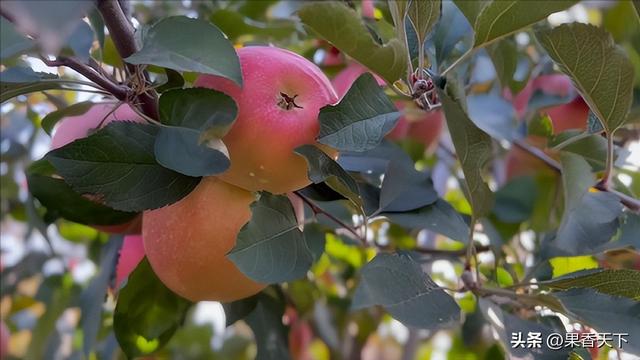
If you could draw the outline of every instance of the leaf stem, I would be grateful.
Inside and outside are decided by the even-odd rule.
[[[597,188],[602,189],[609,189],[611,182],[611,178],[613,174],[614,162],[614,146],[613,137],[611,133],[606,133],[607,145],[607,151],[605,169],[603,176],[598,185]]]
[[[551,149],[557,151],[558,151],[569,145],[578,141],[586,138],[593,134],[590,133],[585,131],[585,132],[579,134],[571,137],[552,147]]]
[[[360,235],[357,230],[342,221],[330,213],[326,211],[318,206],[310,199],[298,191],[293,192],[306,204],[310,207],[314,214],[321,214],[325,216],[351,233],[366,247],[368,246],[366,238]]]
[[[457,66],[463,61],[465,60],[474,53],[476,48],[471,48],[464,53],[448,67],[440,74],[441,77],[445,77],[447,73],[454,69]]]

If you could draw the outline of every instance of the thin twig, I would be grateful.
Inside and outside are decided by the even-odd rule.
[[[128,96],[129,90],[126,86],[119,85],[114,82],[87,65],[78,61],[74,58],[61,56],[54,60],[50,60],[45,57],[41,57],[41,59],[46,65],[51,67],[64,66],[71,68],[113,95],[120,100],[126,100]]]
[[[409,250],[422,254],[431,255],[435,257],[445,257],[456,258],[466,256],[468,251],[469,247],[464,247],[466,248],[456,250],[434,249],[428,248],[416,247]],[[476,252],[485,252],[491,250],[490,246],[486,245],[475,245],[476,249]],[[376,247],[387,250],[391,250],[391,247],[382,245],[376,244]]]
[[[310,199],[298,191],[293,192],[306,204],[310,207],[314,214],[321,214],[325,216],[347,230],[355,236],[365,247],[368,245],[366,239],[359,234],[355,229],[333,215],[318,206]]]

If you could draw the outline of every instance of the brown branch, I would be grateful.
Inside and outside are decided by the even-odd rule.
[[[119,2],[114,0],[98,0],[97,6],[109,31],[109,33],[120,56],[124,59],[137,52],[137,48],[134,36],[135,30],[128,17],[123,10]],[[146,115],[154,119],[158,119],[157,94],[151,89],[136,96],[141,109]],[[130,74],[137,74],[137,65],[127,64],[125,60],[125,64]],[[148,82],[148,75],[144,71],[144,79]]]
[[[421,254],[430,255],[436,257],[445,257],[452,258],[463,257],[467,255],[468,247],[457,250],[431,249],[431,248],[414,247],[416,248],[407,249]],[[491,251],[491,247],[488,245],[484,245],[474,244],[475,246],[476,252],[484,252]],[[395,249],[392,246],[386,245],[375,244],[377,248],[385,250],[391,250]]]
[[[358,233],[355,229],[333,215],[318,206],[310,199],[298,191],[293,191],[304,203],[310,207],[315,215],[321,214],[325,216],[351,233],[366,247],[367,243],[366,239]]]
[[[542,161],[555,171],[561,174],[562,170],[561,165],[555,160],[541,150],[529,144],[522,140],[514,140],[513,144],[518,147],[536,157]],[[640,211],[640,200],[634,198],[615,190],[605,187],[598,183],[593,186],[601,191],[610,193],[615,195],[619,198],[621,203],[631,210],[636,212]]]
[[[55,67],[53,66],[65,66],[71,68],[113,95],[119,100],[123,101],[127,99],[130,89],[125,86],[119,85],[95,70],[93,68],[70,57],[59,57],[54,60],[50,60],[42,56],[41,59],[47,66]]]

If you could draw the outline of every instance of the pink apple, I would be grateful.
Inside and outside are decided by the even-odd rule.
[[[86,137],[93,131],[106,125],[114,121],[127,121],[142,122],[144,121],[129,105],[125,104],[120,105],[114,110],[116,104],[108,103],[99,103],[92,106],[88,111],[83,114],[64,118],[55,126],[51,144],[51,149],[56,149],[68,144],[77,139]]]
[[[128,235],[124,237],[123,245],[120,250],[116,270],[116,289],[120,288],[122,284],[129,275],[136,267],[145,256],[142,235]]]
[[[266,190],[276,194],[280,194],[299,189],[309,184],[306,161],[294,152],[295,148],[305,144],[314,144],[319,131],[318,113],[321,107],[336,103],[338,98],[328,79],[316,65],[304,58],[290,51],[274,47],[252,46],[237,50],[240,61],[244,81],[242,90],[238,85],[227,79],[210,75],[200,75],[194,86],[214,89],[228,94],[236,101],[239,110],[237,120],[223,139],[229,151],[231,162],[230,168],[219,176],[222,180],[250,191]],[[331,156],[336,156],[334,152],[325,147]]]

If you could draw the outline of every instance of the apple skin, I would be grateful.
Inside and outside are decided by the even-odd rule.
[[[130,121],[139,123],[143,123],[144,119],[139,115],[127,104],[123,104],[114,109],[115,104],[111,103],[97,103],[91,107],[88,111],[80,115],[65,117],[55,126],[52,138],[51,145],[52,150],[62,147],[78,139],[86,137],[94,130],[100,127],[103,127],[114,121]],[[91,225],[97,230],[108,233],[140,233],[141,229],[141,216],[138,216],[130,221],[123,224],[109,225]]]
[[[352,62],[341,71],[333,78],[331,82],[339,98],[342,98],[348,91],[352,84],[356,81],[358,77],[366,72],[370,72],[367,68],[360,64],[356,62]],[[377,83],[381,86],[385,86],[386,82],[382,78],[377,75],[372,73]]]
[[[336,103],[338,98],[329,81],[322,71],[314,64],[301,56],[290,51],[273,47],[254,46],[237,49],[243,76],[243,89],[228,79],[210,75],[199,75],[194,86],[209,88],[223,92],[232,97],[238,105],[238,116],[230,131],[222,138],[229,151],[231,162],[230,168],[218,176],[224,181],[250,191],[265,190],[275,194],[281,194],[302,188],[310,184],[307,174],[307,164],[304,158],[294,153],[294,149],[305,144],[314,144],[319,131],[318,113],[323,106]],[[284,108],[282,93],[295,100],[296,107]],[[335,157],[337,153],[324,147],[331,157]]]
[[[116,270],[116,289],[120,288],[129,275],[137,266],[144,257],[145,256],[142,235],[128,235],[124,237],[123,244],[120,250]]]
[[[265,287],[244,275],[226,255],[234,246],[241,227],[251,219],[250,205],[254,200],[254,194],[213,177],[205,177],[191,193],[176,203],[162,208],[144,212],[142,234],[145,253],[155,273],[166,286],[179,295],[193,301],[203,300],[229,302],[253,295]]]
[[[528,102],[536,90],[546,93],[564,97],[569,95],[574,89],[572,82],[568,76],[561,74],[550,74],[540,76],[530,81],[521,92],[511,99],[517,114],[520,118],[526,113]],[[589,109],[582,97],[578,95],[569,103],[541,109],[539,113],[548,115],[552,122],[554,135],[570,129],[585,129],[586,127]],[[506,162],[506,180],[525,175],[534,175],[541,171],[548,171],[548,166],[542,161],[518,147],[512,147],[507,155]],[[528,136],[527,142],[542,148],[546,145],[543,139],[533,136]],[[510,95],[506,93],[506,98],[510,99]]]
[[[114,104],[104,103],[99,103],[92,106],[88,111],[83,114],[64,118],[55,127],[51,143],[51,149],[56,149],[66,145],[77,139],[87,137],[92,130],[105,126],[114,121],[131,121],[141,123],[145,121],[127,104],[121,104],[113,113]]]
[[[519,119],[526,113],[528,102],[535,92],[539,90],[545,93],[563,97],[568,96],[573,89],[573,84],[568,76],[561,74],[550,74],[548,75],[541,75],[534,79],[530,80],[523,90],[513,98],[507,91],[505,94],[507,99],[511,99]],[[581,96],[577,95],[571,102],[539,110],[541,113],[549,115],[553,124],[555,134],[571,129],[585,129],[589,110],[588,106]]]

